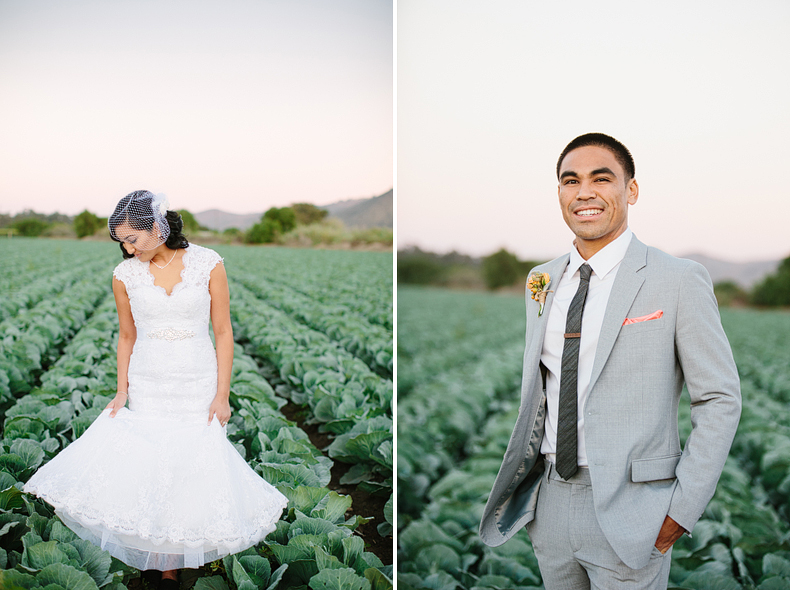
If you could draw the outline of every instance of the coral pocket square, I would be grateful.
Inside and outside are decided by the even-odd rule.
[[[644,316],[633,318],[626,318],[622,325],[627,325],[646,321],[658,319],[663,316],[663,310],[660,310]]]

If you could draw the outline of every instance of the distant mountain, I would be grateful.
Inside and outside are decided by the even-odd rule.
[[[347,227],[364,229],[376,227],[393,228],[393,189],[379,196],[367,199],[348,200],[320,207],[329,211],[331,217],[339,218]]]
[[[213,230],[222,231],[228,228],[234,227],[243,230],[249,229],[262,218],[263,213],[241,214],[230,213],[215,209],[209,210],[194,214],[194,216],[199,224]]]
[[[768,275],[776,271],[781,261],[759,261],[744,263],[735,263],[721,260],[700,254],[689,254],[681,257],[693,260],[703,265],[708,271],[714,284],[722,281],[731,280],[746,288],[750,288]]]
[[[318,207],[328,211],[330,217],[339,218],[349,228],[393,227],[393,190],[373,198],[353,199],[345,200]],[[264,213],[237,214],[214,209],[193,214],[198,223],[213,230],[221,231],[233,227],[243,230],[247,230],[260,220]]]
[[[336,202],[331,204],[319,206],[319,208],[324,209],[328,211],[330,216],[335,216],[339,212],[346,210],[365,201],[370,200],[365,198],[360,198],[358,199],[350,199]]]

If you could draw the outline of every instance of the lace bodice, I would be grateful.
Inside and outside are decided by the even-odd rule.
[[[169,296],[162,286],[154,285],[154,276],[149,270],[150,262],[142,262],[135,258],[126,259],[114,269],[113,275],[125,285],[130,302],[133,316],[139,339],[151,333],[164,338],[179,338],[191,332],[195,335],[207,335],[210,312],[210,298],[208,287],[211,272],[216,265],[224,260],[215,251],[190,243],[182,259],[184,267],[181,273],[181,281],[175,285]]]
[[[211,270],[223,259],[215,252],[202,246],[189,245],[182,259],[184,267],[181,273],[181,282],[175,285],[169,297],[164,288],[154,284],[154,277],[148,269],[149,262],[140,262],[137,258],[125,260],[116,267],[113,275],[123,282],[126,288],[137,333],[127,372],[129,404],[131,410],[168,416],[181,421],[205,421],[210,404],[217,391],[217,364],[216,353],[209,334],[209,324],[211,299],[208,288]]]

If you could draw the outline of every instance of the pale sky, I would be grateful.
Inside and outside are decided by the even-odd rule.
[[[168,194],[171,206],[197,212],[215,207],[235,213],[256,212],[296,202],[323,204],[345,199],[377,196],[393,187],[393,5],[389,0],[180,0],[136,0],[132,2],[31,0],[0,0],[0,212],[13,214],[29,207],[39,212],[76,214],[86,208],[106,217],[122,196],[138,188]]]
[[[790,256],[790,183],[784,181],[790,167],[790,3],[784,1],[640,2],[401,0],[397,3],[397,144],[398,248],[414,244],[436,252],[456,251],[485,256],[504,246],[525,259],[550,259],[570,250],[573,235],[562,220],[557,198],[556,159],[572,138],[593,131],[610,134],[628,146],[635,158],[640,198],[630,210],[629,225],[641,240],[675,255],[700,253],[739,262]]]

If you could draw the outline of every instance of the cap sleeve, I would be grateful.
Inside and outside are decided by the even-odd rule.
[[[224,258],[219,255],[218,253],[213,250],[207,248],[203,251],[205,251],[205,271],[207,276],[207,280],[210,278],[209,275],[217,265],[224,262]]]
[[[216,252],[208,248],[191,244],[188,248],[193,249],[189,259],[190,266],[194,267],[192,278],[193,283],[207,288],[210,280],[210,274],[216,265],[225,260]]]
[[[113,277],[124,283],[127,288],[131,285],[131,275],[129,265],[127,260],[123,260],[122,262],[117,265],[113,271]]]
[[[217,264],[222,263],[224,264],[224,258],[222,257],[216,252],[212,250],[207,250],[211,253],[209,268],[209,273]]]

